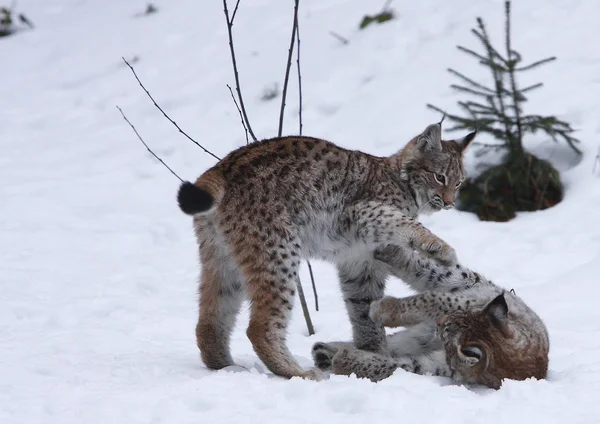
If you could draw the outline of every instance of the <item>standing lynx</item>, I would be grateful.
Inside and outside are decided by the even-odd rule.
[[[380,246],[391,245],[418,250],[440,262],[451,264],[457,259],[454,250],[415,220],[418,214],[453,207],[456,190],[464,178],[462,153],[474,137],[475,132],[459,140],[441,141],[441,123],[429,126],[397,153],[389,157],[377,157],[358,151],[350,151],[323,140],[306,137],[282,137],[251,144],[235,150],[192,183],[182,183],[178,195],[179,205],[183,212],[194,216],[194,227],[200,248],[201,275],[200,284],[199,319],[196,329],[197,342],[204,363],[210,368],[219,369],[234,364],[229,349],[230,334],[244,296],[250,300],[251,314],[247,334],[258,356],[273,373],[287,377],[320,378],[319,370],[305,371],[296,363],[286,345],[286,330],[292,309],[301,258],[320,258],[334,263],[337,267],[356,345],[362,349],[378,352],[386,349],[385,329],[369,320],[368,313],[370,303],[383,296],[387,270],[374,262],[373,253]]]
[[[481,384],[498,390],[504,379],[522,380],[533,377],[541,379],[546,377],[548,366],[549,340],[547,330],[541,319],[513,292],[507,292],[482,276],[459,265],[448,267],[432,261],[415,252],[387,247],[377,252],[375,256],[391,266],[391,272],[421,293],[401,299],[386,297],[371,304],[370,319],[389,327],[410,327],[388,337],[388,355],[356,349],[350,342],[316,343],[312,349],[316,366],[323,370],[331,369],[335,374],[351,375],[376,381],[389,377],[399,368],[415,373],[450,377],[458,382]]]

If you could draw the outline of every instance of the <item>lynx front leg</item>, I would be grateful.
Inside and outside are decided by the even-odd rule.
[[[491,284],[485,277],[459,264],[452,266],[446,266],[416,251],[396,245],[388,245],[376,250],[374,254],[374,258],[389,265],[391,274],[402,280],[418,292],[437,290],[455,292],[467,289],[477,285]]]
[[[442,316],[457,310],[467,310],[472,306],[473,300],[462,296],[445,292],[426,292],[418,295],[402,298],[386,297],[371,304],[369,313],[370,319],[376,323],[381,324],[387,327],[413,326],[420,323],[428,321],[433,321]]]
[[[394,244],[412,249],[416,249],[444,264],[451,265],[456,263],[456,254],[453,248],[431,232],[416,220],[405,215],[399,209],[377,202],[360,202],[352,206],[347,212],[350,225],[353,225],[356,232],[355,236],[365,243],[376,248],[386,245]]]
[[[383,297],[387,275],[384,266],[377,264],[370,258],[362,263],[354,259],[338,265],[338,270],[343,296],[352,326],[354,344],[357,348],[380,353],[386,352],[386,336],[384,327],[371,321],[369,317],[369,309],[372,302]]]

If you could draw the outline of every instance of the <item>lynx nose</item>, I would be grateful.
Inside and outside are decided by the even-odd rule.
[[[443,201],[444,209],[449,209],[453,207],[454,207],[455,201],[455,193],[453,192],[445,192],[442,197]]]

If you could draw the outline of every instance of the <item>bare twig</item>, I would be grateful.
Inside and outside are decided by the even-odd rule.
[[[249,144],[248,131],[241,111],[233,93],[232,89],[228,83],[227,86],[229,90],[234,103],[239,113],[241,120],[241,122],[245,131],[246,143]]]
[[[280,138],[282,134],[283,116],[288,82],[292,59],[292,54],[295,40],[297,40],[297,60],[296,58],[297,67],[299,90],[299,135],[302,135],[302,95],[301,84],[300,61],[300,44],[298,20],[298,12],[299,0],[295,0],[294,14],[294,18],[291,41],[288,57],[282,97],[282,104],[280,114],[278,135]],[[303,289],[301,284],[301,280],[297,278],[297,288],[301,305],[307,326],[309,335],[313,335],[315,333]],[[307,264],[309,269],[315,300],[316,309],[318,312],[318,300],[311,263],[307,260]]]
[[[183,183],[183,179],[177,174],[159,157],[153,152],[145,142],[138,132],[135,127],[128,119],[120,107],[116,106],[123,118],[129,125],[132,129],[140,141],[152,155],[172,173],[176,177]]]
[[[303,106],[302,87],[301,77],[300,54],[300,41],[299,22],[296,22],[296,35],[297,45],[296,47],[297,57],[296,61],[297,65],[298,85],[299,97],[299,135],[302,135],[303,129],[302,110]],[[319,312],[318,296],[312,268],[310,261],[307,260],[307,263],[310,275],[313,291],[315,303],[315,310]]]
[[[349,44],[349,40],[346,38],[333,31],[329,31],[329,34],[335,38],[342,43],[342,44],[347,45]]]
[[[593,169],[593,175],[595,175],[596,171],[597,164],[600,163],[600,148],[599,146],[598,153],[595,159]]]
[[[317,290],[313,273],[312,266],[309,260],[307,260],[307,263],[311,280],[313,291],[315,303],[315,309],[318,313],[319,309],[319,303]]]
[[[227,0],[223,0],[225,15],[228,29],[229,43],[236,84],[236,90],[239,101],[238,111],[240,112],[241,117],[244,128],[251,136],[254,141],[258,141],[251,128],[244,105],[240,87],[239,78],[233,43],[232,31],[233,21],[234,17],[239,5],[239,0],[237,1],[232,18],[230,20],[227,5]],[[288,57],[287,67],[283,94],[282,107],[279,125],[279,136],[281,136],[281,132],[283,120],[283,109],[285,105],[285,98],[287,91],[287,84],[289,77],[289,73],[291,65],[291,58],[295,37],[297,30],[297,13],[299,0],[295,0],[294,23],[292,34],[292,40]],[[296,284],[299,297],[309,333],[309,335],[314,335],[314,329],[306,301],[301,283],[300,278],[297,278]],[[228,86],[231,94],[234,99],[234,103],[238,106],[230,86]],[[299,57],[298,59],[298,67],[299,65]]]
[[[298,12],[299,0],[295,0],[293,25],[291,38],[285,75],[284,80],[282,96],[282,101],[280,111],[278,134],[279,138],[282,136],[283,120],[287,90],[292,59],[292,55],[297,31],[298,17]]]
[[[234,9],[233,13],[230,20],[229,21],[229,22],[232,26],[239,6],[240,0],[237,0],[236,5]]]
[[[301,70],[300,61],[300,39],[299,24],[297,20],[296,21],[297,48],[297,56],[296,60],[297,66],[298,84],[299,96],[299,135],[302,135],[303,126],[302,115],[303,100],[302,93]]]
[[[142,88],[153,103],[156,108],[162,113],[164,117],[172,123],[178,130],[182,134],[189,140],[191,141],[199,147],[204,151],[216,159],[220,161],[220,158],[205,148],[180,128],[177,123],[168,116],[164,110],[160,107],[146,88],[141,81],[138,76],[136,72],[130,63],[123,57],[122,59],[132,72],[138,83]]]
[[[303,312],[304,316],[306,322],[309,335],[310,336],[315,334],[314,328],[312,322],[309,312],[302,286],[299,278],[297,278],[297,289]]]
[[[237,10],[239,4],[239,0],[236,5],[232,19],[230,20],[229,16],[229,12],[227,6],[227,0],[223,0],[224,10],[224,14],[225,14],[228,32],[229,44],[236,85],[236,90],[238,97],[239,103],[244,121],[245,119],[246,126],[250,135],[255,142],[257,139],[251,127],[244,104],[240,86],[238,70],[237,65],[233,43],[232,31],[233,23],[233,19]]]

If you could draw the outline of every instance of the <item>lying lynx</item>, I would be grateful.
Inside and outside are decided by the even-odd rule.
[[[389,353],[384,355],[357,349],[350,342],[316,343],[313,348],[313,357],[318,368],[342,375],[354,374],[358,377],[379,381],[390,376],[399,368],[415,373],[450,377],[459,382],[480,384],[499,389],[503,379],[523,380],[532,377],[543,379],[547,375],[549,343],[547,331],[541,319],[514,293],[505,291],[480,275],[459,265],[445,267],[418,254],[389,248],[375,255],[394,266],[394,274],[422,293],[401,299],[386,297],[371,304],[369,316],[375,322],[390,327],[405,326],[409,328],[388,337]]]
[[[386,348],[385,330],[368,319],[369,304],[383,296],[388,270],[372,256],[377,247],[391,245],[418,250],[442,263],[452,264],[456,262],[455,250],[414,220],[419,213],[453,207],[456,190],[464,178],[462,153],[474,137],[474,132],[459,140],[442,141],[441,123],[430,125],[399,152],[389,157],[376,157],[362,152],[347,150],[323,140],[306,137],[283,137],[250,144],[231,153],[192,183],[182,183],[177,199],[183,212],[194,215],[194,228],[200,248],[201,270],[199,320],[196,329],[197,343],[206,367],[217,369],[233,365],[229,347],[230,334],[244,296],[250,299],[251,315],[247,335],[259,357],[273,373],[286,377],[299,376],[320,379],[319,370],[304,371],[295,361],[286,346],[286,332],[298,280],[298,270],[302,258],[319,258],[332,262],[337,266],[356,345],[366,350],[382,353]]]

